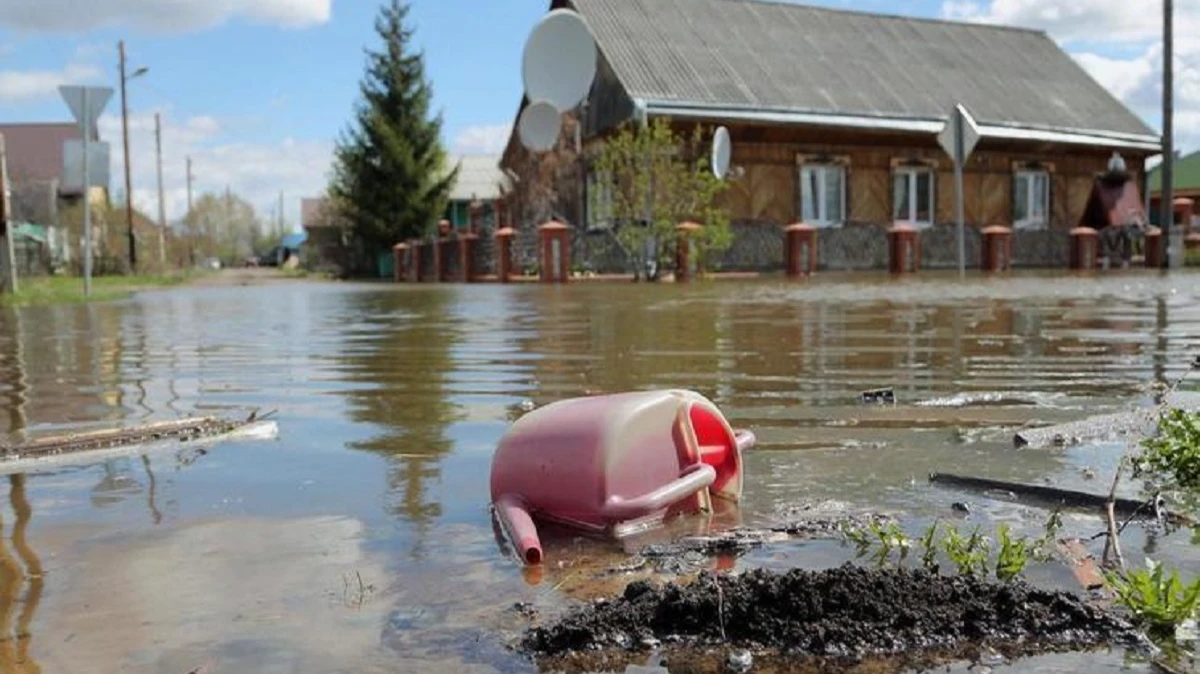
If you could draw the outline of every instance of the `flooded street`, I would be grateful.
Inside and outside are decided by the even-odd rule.
[[[939,471],[1105,492],[1121,446],[1115,443],[1060,449],[1013,449],[1012,432],[1027,422],[1067,421],[1152,400],[1151,384],[1177,379],[1200,348],[1200,274],[1022,275],[998,280],[929,273],[901,282],[882,275],[823,276],[808,285],[763,281],[633,286],[628,284],[417,286],[296,282],[241,286],[208,285],[145,293],[117,303],[6,309],[0,315],[0,389],[6,430],[35,432],[200,415],[278,411],[279,439],[164,451],[4,480],[0,584],[0,672],[488,672],[533,672],[532,664],[504,648],[530,622],[512,607],[523,600],[548,613],[570,600],[620,590],[620,577],[597,583],[578,569],[621,561],[619,547],[548,539],[544,571],[525,571],[498,546],[487,508],[491,451],[508,424],[533,406],[588,393],[667,387],[693,388],[718,404],[734,426],[754,429],[760,446],[746,457],[746,502],[723,520],[754,524],[787,504],[831,500],[892,513],[914,531],[938,517],[956,518],[952,503],[970,501],[970,523],[1004,521],[1036,533],[1046,512],[928,484],[927,474]],[[813,542],[762,548],[736,564],[821,567],[850,557],[839,544]],[[1177,562],[1186,578],[1200,572],[1188,532],[1141,542],[1132,527],[1127,557],[1136,565],[1146,548]],[[1121,670],[1124,655],[1116,652],[1019,660],[1008,671]],[[859,391],[894,385],[897,406],[863,407]],[[1103,527],[1097,517],[1067,517],[1067,530],[1093,533]],[[1065,568],[1034,569],[1051,583],[1071,579]]]

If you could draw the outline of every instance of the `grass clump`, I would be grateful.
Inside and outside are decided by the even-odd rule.
[[[92,278],[90,298],[84,296],[83,278],[78,277],[62,276],[29,277],[19,279],[17,293],[0,295],[0,306],[26,306],[81,303],[87,301],[109,301],[124,298],[139,290],[174,286],[187,282],[197,275],[192,272],[180,272],[175,274],[120,276],[101,276]]]

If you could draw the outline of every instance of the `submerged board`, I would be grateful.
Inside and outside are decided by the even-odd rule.
[[[236,421],[207,417],[155,423],[139,426],[99,430],[43,437],[12,445],[0,446],[0,475],[36,472],[90,464],[109,459],[168,450],[208,446],[229,441],[271,440],[278,437],[279,429],[275,421],[253,418]]]

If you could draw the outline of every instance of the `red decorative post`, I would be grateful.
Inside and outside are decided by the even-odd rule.
[[[676,261],[675,278],[677,282],[688,282],[695,270],[694,260],[691,259],[691,241],[694,235],[701,230],[702,225],[690,221],[686,221],[676,225]]]
[[[502,227],[496,231],[495,238],[497,249],[496,254],[498,279],[502,283],[506,283],[510,282],[512,262],[511,246],[515,231],[510,227]]]
[[[417,283],[422,282],[424,273],[422,260],[424,247],[421,240],[414,239],[409,241],[409,247],[412,252],[413,260],[413,278]]]
[[[981,231],[982,239],[982,254],[981,269],[986,272],[994,272],[1007,271],[1012,268],[1012,229],[1002,225],[994,225],[985,228]]]
[[[889,256],[889,271],[894,274],[914,273],[920,270],[920,259],[919,232],[915,227],[907,223],[898,221],[887,231]]]
[[[1194,202],[1191,198],[1181,197],[1173,200],[1173,211],[1175,224],[1183,225],[1185,233],[1190,232],[1190,227],[1194,211]]]
[[[1163,230],[1158,227],[1151,226],[1146,229],[1144,237],[1144,262],[1145,266],[1152,269],[1161,267],[1163,248],[1162,242]]]
[[[1069,265],[1070,269],[1083,270],[1095,269],[1097,264],[1099,237],[1098,233],[1094,228],[1081,226],[1070,230],[1070,254]]]
[[[542,252],[541,266],[541,281],[548,283],[566,283],[569,279],[570,259],[569,236],[569,227],[564,223],[552,219],[538,227]]]
[[[458,236],[458,244],[459,248],[461,276],[463,281],[469,283],[477,281],[474,266],[474,252],[478,236],[473,230]]]
[[[798,222],[790,225],[784,229],[785,237],[785,267],[787,276],[793,278],[814,274],[817,267],[817,252],[816,229],[810,225]]]
[[[406,265],[409,246],[405,243],[398,243],[393,248],[394,281],[398,284],[407,280],[407,270]]]
[[[451,224],[449,220],[443,219],[438,222],[438,235],[434,241],[435,280],[439,282],[444,282],[449,280],[449,271],[447,262],[449,257],[449,252],[448,248],[451,242],[447,237],[451,228]]]

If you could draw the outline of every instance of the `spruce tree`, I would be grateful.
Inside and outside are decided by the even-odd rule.
[[[367,50],[367,68],[360,85],[361,100],[357,104],[353,124],[336,143],[330,193],[334,206],[354,235],[371,251],[380,252],[403,240],[428,234],[442,216],[459,169],[445,170],[446,154],[440,142],[442,116],[430,114],[432,87],[425,79],[423,53],[412,49],[413,30],[405,24],[410,7],[401,0],[388,0],[380,10],[374,26],[384,45],[377,51]]]

